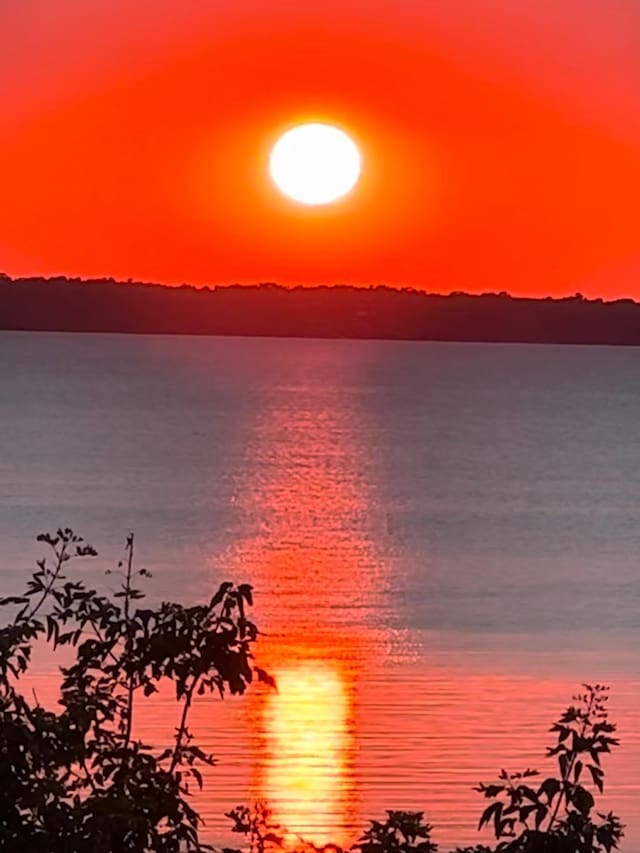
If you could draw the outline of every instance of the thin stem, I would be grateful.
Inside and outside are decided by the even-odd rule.
[[[169,772],[173,773],[178,762],[182,746],[182,741],[186,730],[187,718],[191,705],[195,689],[199,681],[204,672],[199,672],[194,678],[190,687],[187,691],[185,696],[185,700],[176,737],[176,745],[173,754]],[[213,622],[211,629],[214,633],[220,626],[222,616],[220,614]],[[222,608],[222,613],[227,614],[229,605],[227,601],[225,601]],[[211,616],[215,609],[212,605],[208,610],[208,615]]]
[[[89,619],[89,623],[93,629],[96,636],[99,641],[104,644],[106,641],[103,635],[97,625],[94,619]],[[114,663],[119,664],[119,660],[111,649],[108,653]]]
[[[33,618],[49,595],[55,583],[59,576],[66,558],[66,547],[67,543],[64,541],[60,551],[53,550],[57,557],[57,563],[55,569],[50,578],[49,582],[44,590],[40,599],[32,608],[29,614],[28,618]]]
[[[92,775],[89,770],[86,764],[86,760],[84,756],[82,756],[81,761],[81,766],[85,773],[85,777],[86,781],[89,785],[95,794],[98,790]]]
[[[578,756],[578,751],[574,750],[565,772],[562,778],[563,786],[560,792],[555,808],[548,825],[547,831],[551,830],[556,820],[563,798],[568,801],[567,797],[570,775]],[[585,717],[578,737],[582,740],[584,736],[589,723],[595,699],[595,695],[591,693]]]
[[[176,737],[176,745],[173,754],[169,772],[173,773],[178,762],[182,747],[182,743],[186,730],[187,718],[191,705],[195,689],[200,679],[201,674],[197,674],[194,678],[190,687],[186,693],[180,721]]]
[[[129,626],[130,616],[130,603],[131,579],[133,560],[134,534],[130,534],[127,538],[126,542],[127,560],[127,569],[125,589],[125,619],[128,627]]]
[[[128,677],[127,694],[126,726],[124,736],[124,744],[126,748],[131,738],[133,719],[133,704],[135,685],[135,673],[130,660],[132,648],[132,636],[130,610],[131,582],[132,568],[133,563],[134,537],[132,533],[127,537],[126,550],[128,551],[124,609],[126,628],[125,657],[125,663],[129,663],[130,667],[130,672]]]

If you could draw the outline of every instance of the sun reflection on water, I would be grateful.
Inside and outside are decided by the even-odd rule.
[[[360,413],[358,400],[339,391],[334,376],[350,369],[330,347],[319,346],[298,377],[295,361],[288,368],[289,378],[271,386],[247,449],[247,463],[237,477],[238,504],[245,514],[243,527],[254,532],[236,543],[228,558],[231,575],[236,565],[252,580],[260,607],[259,622],[262,632],[256,650],[256,662],[276,678],[278,692],[251,691],[248,721],[252,736],[254,768],[252,797],[269,805],[273,820],[291,833],[319,846],[329,843],[346,844],[353,840],[353,826],[358,822],[359,794],[354,771],[357,730],[357,695],[359,680],[367,655],[364,633],[365,614],[378,602],[385,576],[375,551],[368,449],[356,443]]]
[[[293,834],[301,835],[318,846],[335,840],[336,817],[343,818],[349,796],[350,710],[347,688],[334,664],[316,661],[274,670],[278,690],[269,694],[265,703],[262,720],[264,745],[264,758],[260,788],[262,796],[270,804],[275,820]]]

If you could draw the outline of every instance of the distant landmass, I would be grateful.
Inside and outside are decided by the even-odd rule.
[[[0,274],[0,330],[13,330],[252,336],[270,336],[486,342],[518,342],[572,344],[640,345],[640,304],[628,299],[606,302],[600,299],[590,300],[579,294],[565,298],[517,298],[505,293],[474,295],[458,292],[445,295],[381,286],[372,287],[332,286],[286,288],[272,283],[247,286],[233,285],[210,288],[174,287],[129,281],[125,283],[107,279],[85,281],[61,277],[12,279]]]

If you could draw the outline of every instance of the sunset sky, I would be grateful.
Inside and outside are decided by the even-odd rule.
[[[123,0],[5,0],[0,5],[0,269],[10,274],[108,276],[174,283],[214,284],[242,282],[391,284],[444,292],[488,290],[537,295],[640,296],[640,2],[634,0]],[[321,207],[304,207],[280,195],[266,173],[269,151],[282,132],[304,120],[334,123],[348,132],[362,152],[361,182],[346,199]]]

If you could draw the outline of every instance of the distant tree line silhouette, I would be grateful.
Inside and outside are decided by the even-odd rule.
[[[223,583],[207,602],[190,606],[166,601],[154,609],[143,606],[144,593],[136,586],[137,579],[150,577],[148,570],[135,570],[133,535],[127,538],[124,559],[113,572],[119,587],[108,595],[69,577],[70,563],[96,556],[96,551],[69,528],[37,537],[50,549],[51,557],[40,559],[23,592],[0,599],[0,613],[8,615],[0,630],[0,853],[176,853],[216,849],[200,840],[201,819],[189,801],[192,789],[203,787],[202,768],[214,760],[196,744],[188,726],[193,697],[204,694],[242,694],[254,679],[276,688],[273,678],[253,664],[252,649],[259,632],[250,617],[252,590],[248,584]],[[607,687],[587,685],[552,727],[553,743],[547,754],[557,761],[557,773],[540,780],[537,770],[501,774],[497,783],[475,788],[489,803],[481,815],[479,827],[491,826],[498,846],[478,845],[456,853],[611,853],[623,836],[623,826],[614,814],[596,812],[595,797],[604,787],[603,757],[618,745],[616,726],[607,719]],[[372,821],[349,853],[437,853],[422,812],[389,811],[384,821]],[[234,831],[244,837],[249,853],[317,852],[318,848],[295,837],[274,822],[266,804],[240,806],[228,813]],[[21,678],[29,669],[35,643],[72,649],[73,659],[62,666],[58,711],[41,706],[35,693],[28,699],[21,691]],[[137,739],[132,725],[136,708],[164,684],[175,690],[177,724],[173,738],[161,749]],[[336,844],[322,849],[342,853]]]
[[[373,287],[331,286],[286,288],[272,283],[248,286],[233,285],[211,288],[175,287],[133,282],[119,283],[111,279],[85,281],[63,277],[11,279],[4,274],[0,278],[0,329],[62,331],[385,339],[445,341],[631,345],[640,345],[640,304],[628,299],[609,301],[586,299],[580,294],[565,298],[515,298],[504,292],[472,295],[461,292],[442,295],[382,286]]]

